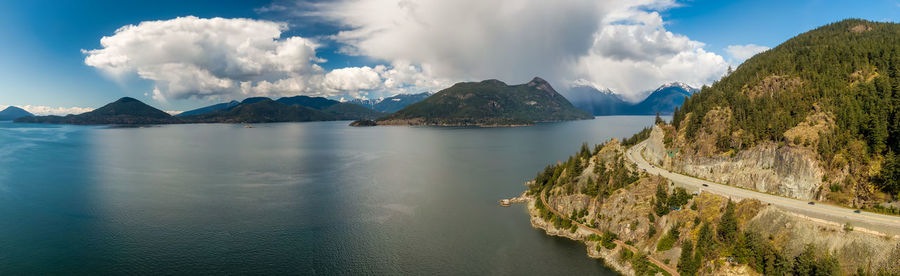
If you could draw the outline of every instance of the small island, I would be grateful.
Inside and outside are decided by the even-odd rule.
[[[371,120],[358,120],[351,123],[350,126],[363,127],[376,126],[377,124],[375,121]]]

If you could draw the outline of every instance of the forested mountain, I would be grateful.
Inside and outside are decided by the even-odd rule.
[[[281,122],[297,122],[338,120],[335,116],[319,110],[307,107],[296,105],[289,105],[266,98],[252,100],[248,103],[243,103],[229,110],[223,110],[192,116],[185,116],[181,118],[185,123],[258,123]]]
[[[293,105],[306,107],[322,111],[331,115],[340,120],[374,119],[385,115],[387,114],[373,110],[363,106],[351,103],[345,103],[320,97],[314,97],[302,96],[284,97],[275,101],[289,105]]]
[[[0,112],[0,121],[5,121],[12,120],[23,117],[30,117],[35,116],[27,111],[18,107],[14,106],[9,106]]]
[[[58,116],[45,116],[27,117],[16,119],[15,122],[39,123],[68,124],[90,125],[111,124],[157,124],[178,123],[179,120],[165,112],[145,104],[137,99],[126,97],[92,111],[76,115]]]
[[[172,116],[165,112],[147,105],[136,99],[125,97],[95,110],[78,115],[25,117],[14,120],[18,122],[39,123],[100,125],[107,124],[132,125],[149,124],[213,123],[252,123],[285,122],[324,121],[354,119],[371,119],[383,114],[357,105],[340,103],[322,98],[283,98],[277,101],[264,97],[249,98],[235,105],[234,102],[215,105],[188,112],[177,117]],[[285,104],[300,101],[305,101],[310,100],[316,102],[328,101],[330,105],[318,106],[320,109],[303,106],[299,104]]]
[[[779,147],[808,148],[817,156],[822,172],[821,189],[816,192],[819,197],[854,206],[900,198],[900,79],[900,24],[881,23],[852,19],[827,25],[799,35],[768,51],[758,54],[741,64],[734,72],[689,98],[674,115],[673,124],[676,130],[674,135],[667,133],[667,147],[701,149],[701,143],[715,144],[710,151],[697,150],[693,153],[703,155],[732,154],[768,143],[778,143]]]
[[[508,85],[498,80],[458,83],[433,95],[418,103],[409,106],[391,115],[377,120],[377,124],[468,126],[501,126],[526,125],[541,122],[586,119],[593,118],[590,114],[573,106],[544,80],[537,77],[525,84]]]
[[[301,106],[322,111],[337,120],[373,119],[385,115],[384,113],[371,110],[362,106],[350,103],[343,103],[321,97],[311,97],[302,96],[284,97],[274,101],[290,106]],[[264,97],[253,97],[248,98],[241,102],[233,101],[226,103],[217,104],[181,113],[175,116],[182,117],[200,115],[211,113],[217,111],[225,111],[224,114],[242,104],[252,104],[272,99]]]
[[[686,97],[688,97],[698,90],[682,83],[674,82],[673,83],[665,84],[653,91],[645,98],[641,101],[637,103],[633,103],[623,100],[622,97],[609,90],[599,90],[591,86],[576,86],[569,89],[568,96],[569,100],[577,107],[598,116],[609,115],[639,115],[672,114],[675,108],[681,105]]]
[[[240,104],[240,102],[234,101],[229,101],[231,102],[217,104],[204,107],[188,111],[183,112],[176,115],[177,116],[187,116],[204,114],[216,111],[224,110],[228,110],[235,107]]]

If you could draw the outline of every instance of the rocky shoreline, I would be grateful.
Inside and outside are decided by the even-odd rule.
[[[754,275],[768,268],[758,265],[762,258],[781,258],[789,270],[796,258],[812,246],[819,258],[833,258],[842,274],[851,274],[861,268],[888,273],[900,273],[900,263],[891,260],[900,260],[900,241],[896,238],[820,220],[811,220],[752,199],[734,199],[707,192],[688,194],[674,186],[666,179],[658,176],[643,174],[621,186],[593,193],[591,183],[614,183],[598,177],[615,171],[596,170],[597,166],[612,168],[623,165],[622,148],[616,141],[597,149],[592,155],[582,154],[578,157],[586,161],[579,165],[572,160],[549,167],[534,180],[527,183],[528,191],[524,193],[532,227],[543,230],[547,235],[566,238],[584,243],[587,257],[603,260],[606,266],[622,275],[632,275],[661,272],[646,262],[677,276],[682,270],[699,275]],[[726,216],[730,222],[731,231],[746,241],[754,237],[767,237],[748,243],[738,243],[738,239],[727,241],[717,233],[702,239],[700,234],[706,226],[718,233],[720,227],[727,227]],[[684,257],[686,251],[701,240],[720,250],[706,251],[706,258]],[[751,247],[755,250],[771,249],[766,256],[747,254]],[[568,175],[569,168],[581,168],[573,175]],[[608,178],[612,182],[620,178]]]
[[[566,229],[560,229],[541,218],[535,206],[536,197],[531,197],[523,195],[522,197],[527,199],[526,205],[530,217],[530,221],[533,228],[544,230],[548,236],[552,236],[566,238],[584,243],[586,247],[586,255],[591,258],[603,260],[605,266],[623,275],[633,275],[636,273],[627,262],[621,262],[615,257],[623,247],[618,246],[612,250],[602,249],[599,252],[597,249],[600,242],[592,241],[586,239],[592,232],[579,227],[574,233]]]

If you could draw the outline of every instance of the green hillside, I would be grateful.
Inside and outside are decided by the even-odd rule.
[[[446,125],[453,126],[463,126],[468,125],[491,126],[525,125],[541,122],[587,119],[592,118],[590,114],[576,108],[542,79],[535,78],[527,84],[509,85],[497,80],[489,80],[477,82],[458,83],[431,96],[420,102],[411,105],[391,115],[377,120],[378,124]]]
[[[149,124],[161,124],[178,123],[179,120],[165,112],[150,106],[136,99],[128,97],[123,98],[92,111],[77,115],[57,116],[43,116],[19,118],[14,122],[35,123],[70,124],[89,125],[118,124],[126,125]]]
[[[336,120],[336,118],[332,115],[316,109],[297,105],[289,105],[266,98],[250,103],[241,104],[229,110],[223,110],[199,115],[183,117],[184,122],[201,123],[254,123],[287,122],[323,121]]]
[[[686,141],[694,141],[703,135],[715,135],[715,149],[721,153],[736,152],[770,140],[785,145],[807,146],[815,149],[826,172],[823,181],[835,196],[848,196],[847,204],[874,200],[878,201],[900,197],[900,133],[900,24],[881,23],[852,19],[827,25],[799,35],[772,49],[748,59],[732,73],[688,99],[674,115],[673,122],[678,131],[683,132]]]

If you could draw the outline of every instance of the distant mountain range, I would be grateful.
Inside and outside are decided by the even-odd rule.
[[[274,101],[268,98],[252,98],[243,101],[238,105],[230,109],[224,109],[196,115],[182,116],[178,117],[182,123],[254,123],[287,122],[324,121],[337,120],[337,117],[317,109],[298,105],[290,105],[280,102]]]
[[[92,111],[77,115],[57,116],[53,115],[49,116],[41,116],[18,118],[14,122],[37,123],[68,124],[90,125],[109,124],[160,124],[179,123],[178,119],[165,112],[147,105],[135,98],[125,97]]]
[[[225,110],[229,110],[241,104],[240,102],[236,101],[229,101],[231,102],[217,104],[188,111],[183,112],[174,116],[180,116],[178,117],[184,116],[199,115],[216,111]]]
[[[505,126],[528,125],[538,122],[561,121],[593,118],[587,112],[577,109],[564,97],[555,91],[548,82],[536,76],[531,82],[518,85],[508,85],[498,80],[487,80],[479,82],[470,82],[458,83],[404,109],[375,121],[379,125],[429,125],[452,126]]]
[[[652,92],[643,100],[637,103],[632,103],[625,101],[622,97],[608,89],[604,90],[599,90],[591,86],[575,86],[571,88],[568,94],[575,106],[598,116],[609,115],[653,115],[658,113],[663,114],[672,114],[675,108],[681,106],[685,98],[700,90],[678,82],[674,82],[661,86]]]
[[[387,114],[368,109],[362,106],[350,103],[344,103],[320,97],[298,96],[292,97],[284,97],[274,101],[275,102],[289,106],[296,106],[309,108],[324,113],[326,116],[311,116],[314,118],[323,118],[328,117],[332,120],[344,120],[373,119]],[[225,114],[234,114],[228,112],[241,105],[248,105],[272,100],[269,98],[261,97],[248,98],[241,102],[232,101],[227,103],[222,103],[180,113],[177,117],[187,118],[189,117],[194,119],[199,118],[219,117]],[[203,116],[214,112],[219,112],[214,116]],[[289,113],[296,110],[286,111]],[[240,117],[250,119],[245,116]]]
[[[293,97],[286,97],[278,99],[277,102],[283,103],[289,105],[308,107],[322,111],[335,117],[340,120],[374,119],[386,115],[386,113],[376,111],[357,104],[341,102],[320,97],[295,96]]]
[[[592,118],[589,111],[596,115],[634,115],[669,114],[697,89],[678,83],[665,85],[654,91],[644,100],[636,104],[629,103],[610,91],[601,91],[589,86],[574,86],[569,93],[577,96],[576,106],[554,90],[548,82],[537,77],[528,83],[517,85],[508,85],[498,80],[458,83],[437,93],[402,94],[376,101],[355,101],[364,105],[306,96],[285,97],[274,100],[264,97],[251,97],[240,102],[232,101],[208,106],[184,112],[174,116],[145,104],[138,100],[126,97],[92,111],[77,115],[57,116],[34,116],[16,107],[10,107],[0,113],[0,118],[14,119],[19,122],[70,124],[162,124],[185,123],[249,123],[348,120],[371,120],[380,125],[498,126],[530,125],[539,122],[561,121]],[[365,104],[384,111],[399,110],[392,114],[369,109]],[[356,125],[371,125],[367,122]]]
[[[348,102],[350,103],[357,104],[380,112],[391,113],[399,111],[407,106],[421,101],[434,94],[427,92],[422,93],[414,94],[399,94],[391,97],[380,99],[355,99]]]
[[[23,117],[33,117],[34,115],[27,111],[18,107],[13,106],[9,106],[0,112],[0,121],[7,121],[12,120]]]
[[[368,119],[386,115],[358,105],[343,103],[318,97],[297,96],[281,98],[276,101],[269,98],[261,97],[248,98],[239,103],[235,101],[213,105],[181,113],[177,116],[173,116],[133,98],[125,97],[92,111],[77,115],[57,116],[17,117],[14,122],[92,125],[114,124],[125,125],[155,124],[202,123],[246,123],[291,122]]]

